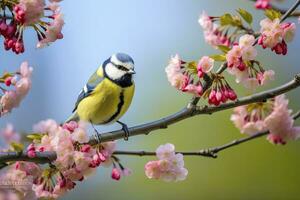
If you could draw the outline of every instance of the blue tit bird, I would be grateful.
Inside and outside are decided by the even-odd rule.
[[[134,61],[129,55],[122,53],[116,53],[103,62],[103,63],[89,79],[86,84],[80,92],[74,108],[73,113],[66,122],[83,120],[91,123],[98,136],[99,141],[101,137],[93,125],[111,124],[110,123],[118,122],[121,126],[125,133],[125,139],[128,140],[129,132],[126,124],[119,121],[119,120],[125,113],[128,109],[132,101],[134,95],[135,85],[133,79],[133,74],[135,74],[134,67]]]

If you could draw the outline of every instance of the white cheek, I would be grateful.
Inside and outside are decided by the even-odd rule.
[[[108,77],[114,80],[118,79],[125,75],[125,72],[116,68],[115,66],[111,64],[107,64],[107,65],[105,70]]]

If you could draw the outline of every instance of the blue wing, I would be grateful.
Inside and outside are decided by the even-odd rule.
[[[96,71],[90,78],[87,83],[82,89],[79,94],[77,100],[75,104],[75,107],[72,112],[76,111],[77,108],[79,103],[85,98],[89,96],[94,90],[98,84],[100,84],[103,80],[104,78],[99,76]]]

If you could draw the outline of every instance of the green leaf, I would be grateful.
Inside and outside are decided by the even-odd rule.
[[[240,15],[247,23],[251,25],[253,21],[253,16],[247,11],[243,9],[239,8],[237,11]]]
[[[24,148],[24,145],[20,143],[12,142],[11,141],[10,145],[13,150],[17,152],[22,152]]]
[[[226,61],[226,56],[224,55],[210,55],[209,57],[215,60],[216,61],[220,61],[221,62]]]
[[[196,61],[192,61],[187,64],[187,69],[191,71],[193,73],[197,73],[197,65]]]
[[[221,45],[219,45],[216,47],[224,53],[226,53],[231,50],[230,49],[228,46]]]
[[[26,136],[26,137],[31,140],[41,140],[41,139],[44,135],[45,134],[34,133],[32,134]]]
[[[265,12],[265,14],[270,20],[279,19],[281,18],[282,14],[279,12],[273,9],[267,9]]]
[[[234,22],[234,20],[231,14],[227,13],[226,13],[220,17],[220,22],[221,26],[232,25]]]

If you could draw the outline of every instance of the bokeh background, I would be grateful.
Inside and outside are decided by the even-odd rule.
[[[1,119],[0,125],[3,127],[6,123],[13,123],[18,130],[30,132],[33,124],[44,119],[51,118],[62,122],[71,113],[77,94],[90,75],[105,59],[115,52],[128,52],[136,61],[136,93],[131,107],[122,120],[130,126],[160,118],[175,112],[185,106],[190,97],[179,93],[168,84],[164,70],[170,56],[179,53],[184,60],[197,60],[204,55],[208,55],[218,52],[205,44],[201,29],[197,21],[203,9],[214,16],[227,12],[233,12],[237,8],[244,8],[255,14],[255,29],[259,20],[263,18],[263,13],[253,9],[253,3],[246,0],[163,0],[122,0],[100,1],[96,0],[76,1],[65,1],[61,3],[66,22],[63,32],[65,38],[42,50],[35,50],[36,41],[34,32],[30,30],[25,32],[26,52],[18,56],[0,49],[1,71],[17,69],[22,61],[27,60],[34,68],[32,90],[19,109],[14,110],[12,114]],[[144,173],[144,164],[152,158],[121,156],[122,163],[133,170],[133,174],[117,182],[110,179],[110,169],[99,168],[96,174],[77,186],[75,190],[66,195],[61,199],[84,200],[104,199],[108,200],[121,199],[141,200],[158,199],[300,199],[300,161],[299,156],[300,142],[290,142],[284,146],[275,146],[268,143],[262,138],[222,152],[217,159],[198,157],[185,157],[185,164],[189,171],[186,181],[175,183],[167,183],[147,179]],[[231,110],[209,116],[200,116],[189,119],[174,125],[165,130],[159,130],[148,136],[131,137],[128,142],[120,140],[117,145],[119,150],[155,150],[158,145],[170,142],[176,145],[176,150],[195,150],[222,144],[242,136],[229,120]],[[299,49],[300,37],[296,37],[295,41],[289,45],[289,52],[287,56],[276,56],[269,51],[260,51],[259,58],[265,67],[276,71],[276,81],[266,88],[281,84],[291,79],[295,73],[299,72]],[[287,94],[291,101],[291,108],[300,110],[299,99],[300,101],[299,89]],[[120,127],[116,125],[98,127],[99,131],[113,130]],[[240,96],[248,94],[239,86],[235,86]],[[294,1],[287,1],[279,6],[287,9]]]

